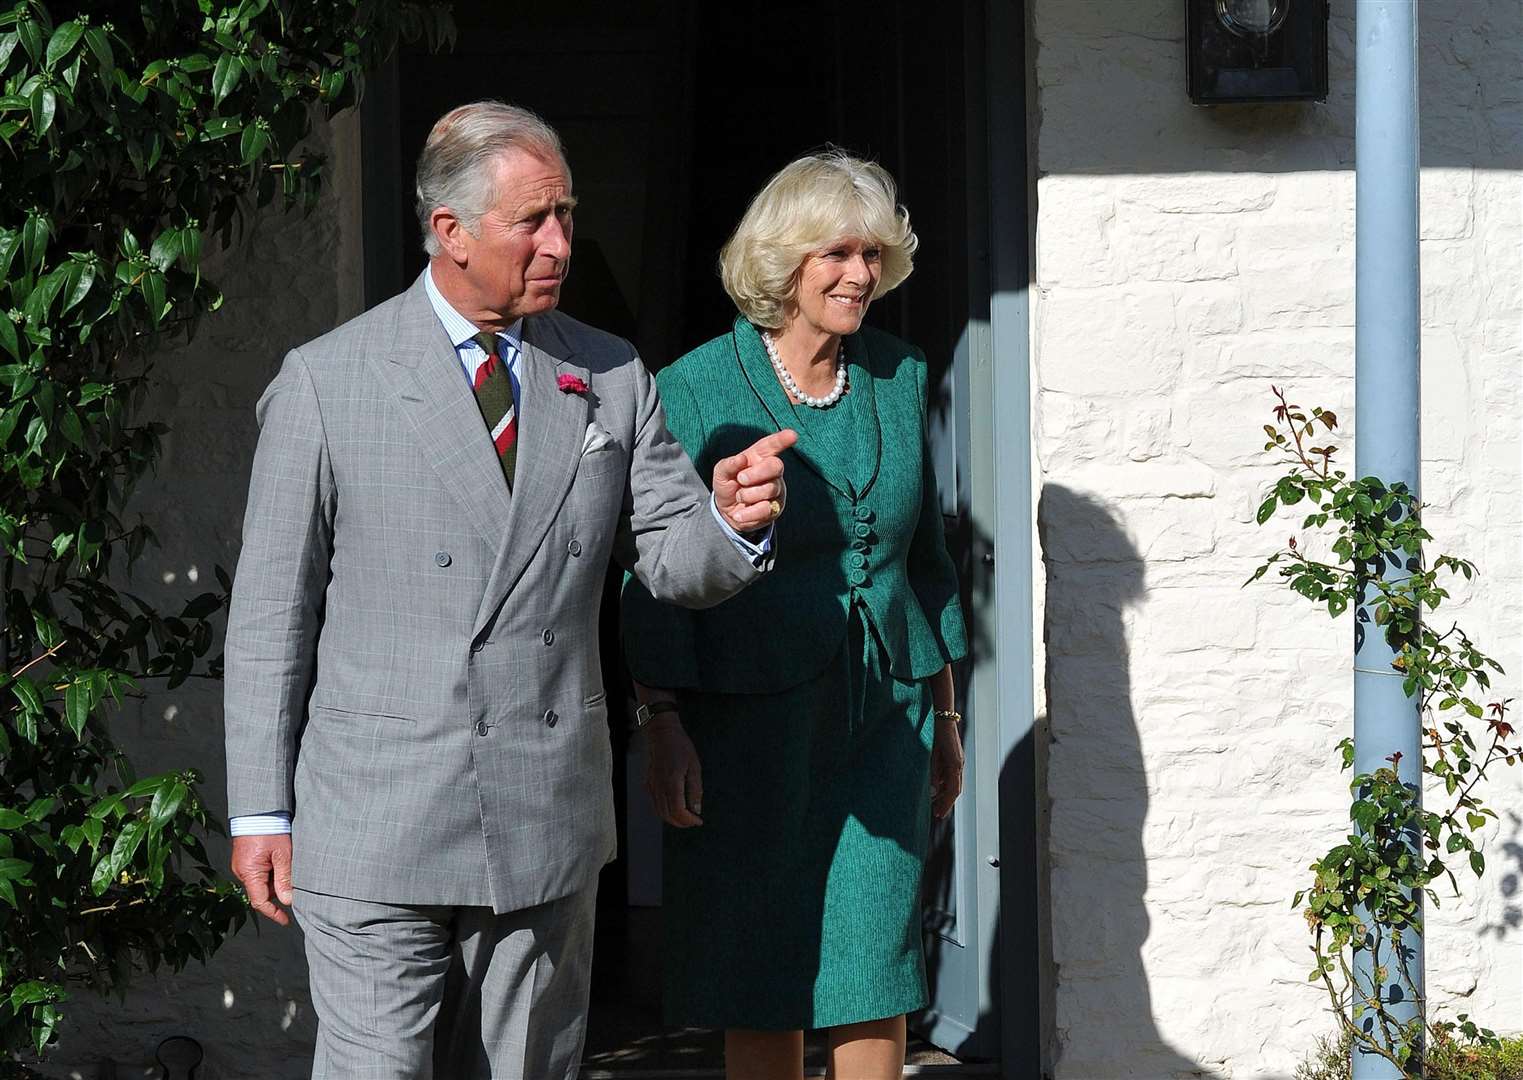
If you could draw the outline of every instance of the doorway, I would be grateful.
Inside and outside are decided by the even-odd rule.
[[[509,7],[483,0],[455,0],[458,44],[450,55],[406,52],[367,89],[363,126],[367,305],[400,291],[424,266],[410,195],[417,154],[433,119],[459,103],[493,96],[535,109],[562,133],[579,201],[572,265],[560,308],[579,319],[633,340],[653,370],[728,327],[734,309],[720,287],[716,254],[752,195],[774,171],[802,153],[832,144],[879,161],[895,176],[921,242],[910,281],[873,307],[869,321],[919,345],[931,361],[937,421],[935,457],[949,542],[962,573],[969,612],[980,567],[969,512],[970,361],[968,341],[984,278],[986,210],[977,205],[983,148],[968,137],[982,111],[983,6],[887,0],[869,7],[833,0],[713,3],[640,0],[612,6],[587,0]],[[721,1063],[717,1033],[665,1031],[660,1024],[659,909],[650,905],[660,838],[642,824],[639,783],[630,784],[628,722],[611,710],[621,854],[602,876],[587,1075],[662,1075],[652,1070],[709,1070]],[[961,1075],[995,1074],[1001,1047],[993,1012],[998,885],[978,876],[999,810],[992,769],[969,760],[969,789],[949,824],[937,831],[925,885],[926,937],[934,1005],[911,1025],[920,1033],[911,1060],[928,1070],[962,1061]],[[629,696],[617,639],[617,574],[610,573],[603,616],[604,677],[612,702]]]

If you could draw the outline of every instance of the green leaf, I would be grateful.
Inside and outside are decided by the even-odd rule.
[[[58,428],[71,445],[77,448],[84,448],[84,429],[77,412],[71,407],[65,406],[59,416],[58,423]]]
[[[155,324],[159,323],[165,312],[165,280],[163,274],[157,271],[146,271],[139,282],[140,290],[148,310],[149,317]]]
[[[141,819],[134,819],[127,823],[118,836],[106,863],[110,867],[109,875],[112,879],[128,865],[140,846],[147,830],[147,822]]]
[[[235,88],[244,71],[235,53],[225,52],[219,56],[214,68],[212,82],[214,107],[219,105]]]
[[[1272,517],[1276,510],[1278,501],[1276,495],[1270,495],[1260,506],[1256,515],[1257,524],[1262,525]]]
[[[102,73],[108,81],[115,71],[114,55],[107,32],[102,27],[91,27],[85,31],[84,37],[87,45],[95,56]]]
[[[116,871],[112,870],[110,857],[102,855],[97,861],[91,880],[91,890],[93,895],[98,897],[104,894],[106,890],[110,888],[116,877]]]
[[[14,359],[18,360],[22,359],[16,326],[5,312],[0,311],[0,346]]]
[[[1485,861],[1481,852],[1477,851],[1472,851],[1470,855],[1470,864],[1473,871],[1478,878],[1484,875]]]
[[[28,819],[20,813],[10,808],[0,808],[0,831],[13,830],[21,827],[28,823]]]
[[[34,64],[43,62],[44,54],[43,29],[35,19],[28,18],[19,23],[18,30],[22,45]]]
[[[35,685],[29,677],[24,675],[17,675],[11,685],[13,693],[20,701],[28,714],[40,714],[43,710],[42,699]]]
[[[75,262],[72,269],[71,280],[65,294],[65,301],[60,313],[66,313],[83,302],[95,280],[96,273],[94,265],[88,262]]]
[[[252,164],[260,155],[268,145],[269,141],[268,133],[262,128],[252,124],[244,129],[240,143],[240,151],[242,164],[247,165]]]
[[[149,814],[150,826],[154,829],[159,829],[176,814],[189,794],[189,787],[181,781],[165,787],[161,787],[151,803]]]
[[[45,983],[38,981],[28,981],[20,984],[10,994],[9,1001],[13,1011],[17,1011],[24,1006],[47,1000],[53,996],[51,988]]]
[[[154,239],[149,256],[150,263],[160,271],[165,271],[178,259],[182,250],[181,229],[171,227],[163,231]]]
[[[2,858],[0,862],[0,880],[18,880],[25,877],[32,869],[33,863],[16,858]]]
[[[45,63],[48,68],[54,67],[68,55],[81,38],[84,29],[77,21],[71,20],[59,26],[54,32],[47,45]]]
[[[65,700],[65,712],[68,725],[77,739],[81,738],[93,704],[88,683],[77,680],[70,683],[66,691]]]
[[[46,254],[46,248],[51,236],[51,221],[44,215],[34,213],[29,215],[21,231],[24,263],[27,272],[35,274],[41,267]]]
[[[30,101],[33,128],[36,134],[41,135],[45,133],[51,128],[56,114],[57,96],[54,90],[44,84],[33,91]]]

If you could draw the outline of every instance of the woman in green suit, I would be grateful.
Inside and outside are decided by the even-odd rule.
[[[963,760],[950,665],[967,651],[954,568],[947,554],[927,442],[927,367],[920,349],[862,324],[869,303],[907,278],[917,240],[885,169],[837,152],[801,158],[780,171],[754,199],[720,257],[724,285],[740,312],[731,330],[684,356],[656,377],[670,427],[705,476],[714,460],[743,451],[760,433],[792,428],[800,434],[788,465],[788,504],[773,570],[730,602],[700,613],[663,605],[632,581],[624,593],[624,639],[650,752],[647,787],[665,823],[666,1009],[670,1023],[724,1028],[729,1080],[801,1078],[803,1030],[828,1028],[832,1076],[861,1080],[902,1075],[906,1014],[927,1004],[918,894],[931,818],[947,815],[961,790]]]

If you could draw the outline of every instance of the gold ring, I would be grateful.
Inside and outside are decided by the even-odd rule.
[[[769,502],[770,515],[774,519],[780,516],[782,509],[782,505],[778,500],[774,499]]]

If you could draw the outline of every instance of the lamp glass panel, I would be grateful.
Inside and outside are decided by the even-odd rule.
[[[1290,0],[1216,0],[1218,20],[1231,31],[1242,36],[1265,36],[1278,30],[1284,22],[1289,10]]]

